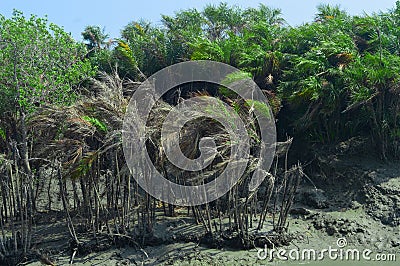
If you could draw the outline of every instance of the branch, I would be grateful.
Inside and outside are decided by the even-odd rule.
[[[341,112],[342,114],[346,113],[363,105],[370,102],[371,101],[381,93],[379,92],[377,92],[375,93],[367,99],[363,101],[354,103],[349,106],[343,111]]]

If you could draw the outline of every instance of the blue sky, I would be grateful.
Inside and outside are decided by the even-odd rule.
[[[121,29],[131,21],[143,18],[156,24],[160,24],[161,14],[173,15],[175,11],[194,7],[200,9],[208,4],[218,4],[221,0],[145,0],[141,1],[131,0],[96,1],[88,0],[67,0],[63,1],[51,0],[0,0],[0,14],[10,17],[14,8],[24,12],[25,15],[35,14],[41,17],[47,15],[50,21],[64,27],[67,32],[71,32],[75,39],[80,40],[81,38],[80,34],[87,25],[97,25],[105,28],[106,32],[112,37],[118,37]],[[376,12],[380,10],[385,11],[395,6],[395,0],[321,0],[235,0],[231,1],[224,1],[229,4],[236,5],[243,7],[255,7],[262,3],[268,6],[282,9],[283,16],[290,25],[298,25],[304,22],[311,21],[316,11],[316,6],[321,3],[339,4],[341,8],[346,10],[353,15],[361,14],[365,11],[367,13]]]

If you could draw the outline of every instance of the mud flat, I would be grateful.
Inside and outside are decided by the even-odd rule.
[[[216,249],[201,240],[205,237],[202,225],[194,225],[183,213],[175,217],[161,217],[155,228],[154,243],[143,247],[133,245],[118,247],[118,243],[110,244],[105,240],[103,247],[92,251],[88,250],[87,254],[77,254],[74,259],[74,265],[300,265],[398,265],[400,257],[400,163],[382,163],[366,158],[348,158],[344,161],[338,160],[329,166],[336,169],[334,173],[335,177],[318,177],[323,181],[311,183],[305,179],[296,196],[296,201],[289,217],[290,226],[287,233],[293,237],[289,245],[278,247],[287,251],[296,250],[300,253],[306,249],[318,251],[331,248],[340,250],[357,249],[360,253],[360,259],[333,259],[328,256],[319,261],[312,260],[282,260],[276,256],[273,261],[261,251],[262,247],[255,247],[248,250],[230,249],[221,245]],[[42,227],[42,244],[37,247],[39,251],[57,265],[69,265],[71,255],[64,243],[68,233],[63,223],[55,218],[52,224]],[[362,251],[371,250],[368,261],[362,257]],[[38,259],[25,265],[41,265]],[[377,261],[377,254],[387,261]],[[267,247],[269,252],[274,247]]]

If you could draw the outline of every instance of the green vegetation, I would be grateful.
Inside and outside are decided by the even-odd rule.
[[[12,107],[18,106],[29,112],[44,104],[67,104],[72,102],[77,95],[73,87],[89,76],[93,75],[93,69],[88,61],[82,59],[86,53],[84,46],[76,42],[61,28],[56,25],[49,23],[44,19],[32,16],[28,19],[24,17],[22,13],[15,11],[13,17],[8,19],[0,15],[0,44],[2,48],[0,52],[1,63],[0,68],[0,79],[1,107],[6,109],[1,111],[10,111]]]
[[[288,26],[279,10],[262,5],[257,8],[242,8],[225,4],[209,5],[202,10],[191,9],[179,11],[173,16],[162,16],[162,26],[157,26],[142,20],[131,22],[123,28],[119,37],[108,41],[108,36],[99,26],[88,26],[82,31],[83,43],[77,42],[60,27],[36,16],[26,17],[16,10],[11,18],[0,16],[0,167],[1,229],[10,230],[14,242],[0,248],[0,262],[13,255],[22,259],[34,245],[31,241],[34,219],[38,213],[38,195],[46,182],[51,186],[52,178],[57,180],[73,248],[83,248],[74,229],[76,223],[97,237],[105,226],[115,242],[121,237],[136,239],[140,233],[140,244],[149,239],[156,221],[157,202],[139,188],[126,168],[121,143],[121,128],[129,97],[140,82],[161,69],[176,63],[192,60],[212,60],[229,64],[243,71],[227,77],[224,81],[226,87],[193,84],[198,91],[185,91],[187,87],[182,87],[182,97],[197,95],[216,96],[229,105],[242,117],[253,115],[254,110],[268,118],[274,114],[280,138],[289,136],[304,147],[330,145],[356,137],[367,138],[382,160],[400,158],[400,0],[391,11],[353,17],[336,6],[318,5],[314,21],[295,27]],[[203,222],[206,232],[215,238],[225,227],[212,218],[229,218],[229,230],[239,233],[237,243],[250,244],[249,228],[252,224],[252,215],[259,216],[255,194],[240,198],[244,186],[248,184],[247,175],[225,198],[216,203],[191,209],[197,222]],[[193,141],[217,133],[218,148],[223,149],[207,178],[214,177],[225,166],[230,142],[217,123],[206,126],[207,119],[203,123],[199,128],[189,123],[182,134],[194,133],[185,136],[187,153],[196,158],[198,150],[192,150]],[[172,170],[171,178],[178,178],[183,174],[167,163],[155,134],[164,116],[179,100],[168,104],[161,101],[150,117],[154,131],[148,137],[148,147],[163,173]],[[253,79],[265,94],[272,108],[272,114],[265,104],[249,99],[241,99],[237,94],[226,88],[241,79]],[[259,152],[259,125],[254,124],[254,118],[247,122],[253,153]],[[259,230],[264,223],[269,200],[277,177],[271,175],[264,197],[263,213],[259,217]],[[285,232],[285,221],[290,203],[280,209],[279,223],[273,223],[275,232]],[[298,175],[303,173],[299,166],[291,173],[284,172],[285,185],[296,185]],[[229,114],[225,105],[211,106],[209,111],[224,115]],[[164,215],[174,216],[175,206],[163,204]],[[52,211],[50,193],[46,211]],[[70,217],[70,209],[77,213],[76,220]],[[290,199],[292,195],[284,194],[282,201]],[[74,189],[67,193],[67,181]],[[252,167],[259,162],[252,158]],[[195,172],[190,180],[196,180]]]
[[[239,68],[249,75],[266,92],[275,115],[279,118],[278,123],[279,129],[311,143],[333,143],[359,135],[363,135],[371,138],[380,152],[380,157],[385,158],[392,153],[390,143],[397,140],[396,134],[390,132],[397,132],[399,123],[397,86],[399,77],[400,33],[397,26],[400,21],[400,6],[397,2],[395,7],[388,12],[369,15],[352,17],[338,7],[327,5],[318,6],[314,22],[295,27],[287,26],[279,10],[262,5],[257,8],[243,9],[225,4],[214,6],[210,5],[201,11],[193,9],[181,11],[172,16],[162,16],[163,25],[158,27],[144,21],[135,21],[128,24],[122,31],[121,37],[110,53],[110,61],[117,60],[120,75],[140,80],[169,65],[182,61],[204,59],[223,62]],[[238,97],[221,87],[220,94],[228,98]],[[101,35],[98,28],[96,34]]]
[[[43,108],[70,105],[80,96],[78,90],[79,84],[95,74],[95,69],[89,61],[84,58],[87,52],[83,44],[78,43],[60,27],[34,15],[26,19],[21,12],[15,11],[10,19],[0,15],[0,123],[1,132],[0,151],[6,160],[0,165],[2,170],[2,204],[7,210],[1,210],[1,219],[11,219],[12,225],[17,215],[24,225],[17,232],[13,226],[12,235],[13,239],[17,239],[16,234],[20,236],[20,242],[14,244],[12,250],[17,257],[20,251],[25,255],[31,247],[30,241],[33,218],[36,207],[34,200],[34,183],[38,176],[39,168],[32,164],[32,145],[36,145],[30,126],[30,118],[35,116],[37,110]],[[1,250],[1,264],[5,264],[4,257],[11,255],[5,250]],[[6,193],[11,193],[13,197],[7,198]],[[55,139],[47,139],[48,145]],[[49,160],[43,157],[39,160]]]
[[[98,119],[93,117],[85,116],[84,116],[81,118],[88,122],[94,126],[99,130],[103,132],[107,132],[107,126],[102,122]]]
[[[5,142],[6,138],[6,134],[4,130],[5,129],[0,128],[0,136]]]

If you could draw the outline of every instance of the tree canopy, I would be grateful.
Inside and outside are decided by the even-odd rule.
[[[0,15],[0,43],[1,47],[0,54],[0,99],[3,112],[16,107],[29,111],[44,104],[66,104],[71,102],[76,94],[74,88],[82,81],[93,74],[94,69],[88,60],[83,59],[86,53],[85,47],[77,42],[60,27],[34,15],[26,19],[21,12],[15,11],[12,17],[8,19]]]
[[[131,77],[139,78],[132,73],[139,73],[149,76],[164,67],[182,61],[203,59],[223,62],[239,68],[249,73],[261,88],[266,90],[277,114],[279,126],[284,132],[304,138],[312,142],[331,143],[358,135],[371,134],[383,157],[390,148],[389,142],[397,139],[399,118],[397,110],[398,106],[399,54],[399,33],[398,29],[400,5],[398,1],[395,7],[389,11],[360,16],[351,16],[339,7],[330,5],[318,5],[314,21],[295,27],[287,26],[279,9],[273,9],[261,4],[258,8],[242,8],[224,3],[206,6],[203,10],[190,9],[177,12],[174,16],[162,16],[162,26],[156,26],[144,21],[131,22],[122,31],[118,46],[115,50],[119,52],[123,69],[131,69]]]
[[[397,26],[400,21],[400,5],[397,1],[395,7],[389,11],[359,16],[351,16],[339,7],[330,5],[318,5],[313,21],[294,27],[287,25],[280,11],[261,4],[256,8],[242,8],[224,3],[217,5],[208,5],[202,10],[192,9],[182,10],[171,16],[161,15],[161,26],[142,20],[132,21],[123,28],[119,37],[107,40],[108,34],[98,26],[87,26],[82,33],[84,44],[77,43],[61,28],[35,16],[27,19],[17,10],[10,19],[0,16],[1,65],[0,99],[4,112],[18,105],[30,111],[43,104],[60,104],[70,102],[75,96],[74,87],[87,77],[93,75],[94,68],[110,73],[116,70],[121,77],[141,81],[164,67],[183,61],[205,59],[227,63],[248,73],[268,95],[283,132],[300,136],[312,142],[330,143],[357,135],[369,132],[384,155],[390,147],[389,142],[398,138],[398,93],[400,42],[400,32]]]

